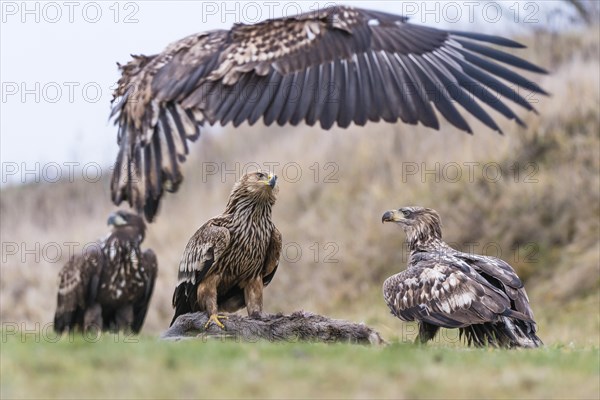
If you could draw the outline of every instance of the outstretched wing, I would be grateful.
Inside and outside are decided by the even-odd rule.
[[[199,135],[199,125],[203,122],[201,111],[194,115],[192,109],[184,109],[181,105],[182,97],[176,94],[177,90],[189,91],[199,81],[211,70],[218,59],[218,50],[226,35],[226,31],[192,35],[170,45],[163,53],[152,56],[137,56],[125,66],[120,66],[122,73],[113,101],[114,105],[111,115],[116,116],[115,121],[118,125],[118,138],[119,150],[111,182],[111,194],[113,202],[118,205],[124,199],[139,212],[143,211],[148,221],[152,220],[157,211],[163,190],[176,191],[182,179],[180,165],[188,153],[187,140],[195,140]]]
[[[384,284],[384,297],[393,314],[404,321],[419,321],[448,328],[458,328],[470,325],[496,321],[499,316],[512,316],[523,320],[530,321],[528,317],[511,309],[511,302],[507,295],[489,283],[469,267],[466,263],[456,259],[450,262],[440,255],[431,254],[423,256],[406,271],[388,278]]]
[[[192,237],[188,243],[185,250],[180,263],[178,275],[178,284],[174,292],[172,302],[175,312],[172,323],[179,315],[191,312],[193,304],[196,304],[197,298],[196,287],[210,272],[214,264],[228,247],[230,242],[230,233],[228,229],[223,226],[225,217],[217,217],[210,220],[201,227]]]
[[[150,249],[143,252],[141,262],[138,268],[142,274],[145,281],[145,291],[144,296],[133,305],[134,318],[132,325],[132,331],[137,334],[141,329],[145,319],[153,291],[158,271],[158,265],[155,253]]]
[[[544,93],[543,89],[499,63],[539,73],[546,72],[529,62],[481,43],[489,43],[512,48],[523,47],[516,42],[498,37],[472,33],[444,31],[408,23],[405,17],[385,13],[345,7],[332,7],[293,17],[266,21],[255,25],[236,25],[229,31],[220,30],[190,36],[172,44],[161,54],[149,57],[139,56],[122,68],[124,72],[115,95],[122,98],[113,109],[119,128],[120,149],[111,185],[112,199],[117,204],[126,199],[151,221],[156,213],[163,190],[176,191],[182,179],[180,165],[188,152],[186,140],[198,138],[198,125],[205,122],[238,125],[245,121],[252,124],[262,118],[265,124],[296,125],[303,121],[310,125],[320,122],[322,128],[329,129],[334,123],[344,128],[353,123],[363,125],[368,121],[401,121],[440,129],[434,107],[453,125],[468,132],[472,130],[454,104],[458,104],[493,130],[501,131],[492,118],[474,99],[478,99],[507,118],[524,124],[500,98],[505,97],[529,110],[534,108],[511,84],[531,92]]]
[[[78,325],[84,330],[84,315],[87,308],[94,302],[96,298],[100,274],[105,263],[104,257],[100,247],[93,246],[88,248],[85,254],[72,256],[68,262],[61,270],[59,274],[59,284],[57,298],[57,306],[54,318],[54,328],[56,332],[61,333],[66,330],[72,330]]]

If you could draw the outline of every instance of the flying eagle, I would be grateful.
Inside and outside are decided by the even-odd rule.
[[[513,55],[482,44],[487,43],[512,48],[525,47],[514,41],[484,34],[442,30],[408,23],[406,17],[386,13],[343,6],[335,6],[285,18],[268,20],[254,25],[237,24],[230,30],[217,30],[191,35],[171,44],[161,54],[133,56],[133,60],[120,68],[122,75],[115,90],[111,115],[118,126],[119,151],[111,183],[111,198],[116,205],[126,200],[151,222],[156,214],[163,191],[176,192],[183,178],[180,166],[189,152],[187,140],[197,140],[203,124],[253,124],[262,118],[267,127],[273,123],[297,125],[303,121],[312,126],[318,122],[324,130],[336,124],[344,128],[353,123],[363,126],[369,121],[405,122],[440,129],[434,108],[454,126],[471,134],[471,128],[457,109],[456,103],[493,130],[500,132],[500,128],[476,99],[522,126],[523,122],[503,101],[503,97],[529,110],[535,111],[524,92],[547,94],[538,86],[500,63],[538,73],[546,73],[543,69]]]
[[[109,217],[108,224],[112,226],[112,231],[105,240],[90,247],[81,255],[73,256],[59,273],[59,286],[57,298],[57,307],[54,319],[54,328],[57,333],[78,328],[86,332],[93,329],[117,331],[125,330],[137,333],[141,330],[146,314],[157,274],[157,260],[153,251],[149,249],[143,252],[140,248],[145,232],[145,223],[141,217],[125,211],[119,211]]]
[[[397,210],[386,211],[381,222],[396,222],[405,231],[410,252],[407,269],[388,278],[383,285],[384,298],[393,315],[404,321],[419,321],[419,331],[417,341],[424,343],[432,339],[440,328],[459,328],[459,336],[466,338],[467,343],[477,346],[514,347],[537,347],[543,344],[536,334],[536,324],[523,283],[509,264],[497,258],[459,252],[442,241],[441,223],[439,215],[435,210],[419,207],[404,207]]]
[[[217,311],[234,312],[246,306],[248,315],[255,316],[262,314],[263,296],[263,288],[270,283],[278,267],[282,244],[282,236],[271,220],[271,212],[279,189],[276,185],[277,175],[258,171],[244,175],[234,186],[225,209],[224,213],[209,220],[197,230],[187,244],[180,263],[178,277],[179,281],[173,296],[173,305],[175,312],[171,325],[179,315],[199,311],[206,311],[210,316],[207,326],[212,322],[223,328]]]

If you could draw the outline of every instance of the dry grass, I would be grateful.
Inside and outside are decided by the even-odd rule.
[[[533,306],[541,321],[541,336],[546,342],[565,341],[598,345],[598,341],[600,174],[599,70],[598,31],[583,35],[549,38],[543,35],[531,39],[527,58],[549,68],[553,74],[536,79],[553,96],[536,98],[541,115],[523,115],[530,128],[525,130],[503,121],[504,136],[496,135],[472,119],[468,120],[477,134],[471,137],[444,124],[442,132],[404,125],[372,124],[362,128],[324,132],[317,128],[242,127],[208,131],[192,148],[194,155],[185,165],[186,180],[178,194],[167,196],[157,222],[151,225],[145,245],[157,251],[160,270],[157,286],[144,330],[147,334],[161,332],[173,315],[170,303],[179,259],[189,237],[205,220],[221,212],[236,176],[202,174],[215,163],[220,168],[279,162],[281,190],[273,218],[283,234],[288,251],[273,282],[265,294],[266,310],[289,312],[300,309],[370,322],[387,337],[406,338],[397,332],[407,327],[389,316],[379,290],[383,279],[405,267],[404,236],[397,228],[379,223],[381,215],[387,209],[416,204],[436,208],[442,215],[447,240],[466,250],[471,242],[474,251],[500,255],[516,267],[527,282]],[[110,204],[107,180],[94,184],[83,182],[23,186],[4,189],[0,203],[2,242],[44,247],[57,242],[65,251],[60,259],[50,263],[53,253],[36,261],[34,255],[6,255],[4,246],[0,284],[0,312],[2,322],[50,323],[54,311],[57,273],[68,257],[64,242],[89,242],[106,235],[105,218],[114,207]],[[423,168],[434,169],[437,163],[442,174],[421,176]],[[294,163],[298,164],[303,175],[296,183]],[[568,327],[580,319],[585,319],[579,330]],[[324,181],[335,167],[335,182]],[[467,163],[476,163],[471,180]],[[415,175],[406,175],[415,165],[421,170]],[[314,163],[319,163],[319,177],[315,180]],[[455,180],[456,164],[463,177]],[[576,313],[576,317],[564,318],[563,313]],[[294,263],[298,247],[303,253]],[[503,177],[494,179],[499,167]],[[583,312],[595,314],[591,320]]]

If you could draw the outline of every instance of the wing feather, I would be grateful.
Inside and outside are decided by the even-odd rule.
[[[483,123],[491,129],[500,132],[500,128],[484,109],[460,86],[458,82],[441,61],[436,56],[434,60],[427,60],[430,69],[437,69],[440,73],[436,74],[439,78],[441,83],[445,88],[450,97]]]
[[[271,281],[278,267],[281,254],[282,244],[282,236],[279,230],[275,227],[273,227],[271,238],[268,248],[263,269],[263,283],[266,287]]]
[[[291,122],[292,118],[298,107],[300,102],[302,92],[302,87],[304,83],[306,71],[304,70],[293,73],[293,77],[291,82],[289,86],[289,91],[288,96],[286,102],[281,106],[283,107],[279,116],[277,120],[278,125],[283,126],[286,122]]]
[[[56,309],[54,319],[54,328],[56,332],[61,333],[67,330],[71,330],[78,326],[84,330],[84,316],[86,309],[95,302],[98,289],[99,278],[106,261],[99,245],[88,247],[86,254],[72,256],[59,273],[59,279]]]
[[[232,121],[236,121],[233,126],[240,126],[238,125],[244,121],[238,117],[240,112],[244,107],[247,101],[245,91],[248,86],[246,84],[252,80],[253,76],[248,74],[243,76],[234,86],[234,88],[230,97],[233,97],[233,101],[231,107],[222,119],[220,119],[220,123],[224,125]]]
[[[152,56],[134,56],[134,60],[121,68],[123,73],[114,96],[119,99],[111,113],[119,127],[118,133],[119,151],[111,185],[112,201],[117,204],[124,200],[139,211],[143,211],[150,222],[156,214],[163,191],[176,191],[182,180],[180,164],[184,161],[188,151],[186,140],[195,140],[199,135],[199,126],[205,122],[238,125],[247,120],[251,125],[262,118],[268,126],[272,123],[297,125],[303,121],[312,126],[319,121],[323,129],[329,129],[335,123],[345,128],[352,122],[362,126],[368,121],[403,121],[439,129],[439,123],[432,105],[453,125],[470,133],[471,128],[453,104],[453,100],[490,128],[499,130],[498,125],[478,104],[474,97],[491,106],[506,117],[524,123],[500,100],[486,99],[489,93],[484,86],[531,111],[535,109],[515,91],[494,77],[499,77],[533,92],[546,94],[541,87],[502,65],[537,73],[546,72],[531,63],[482,43],[514,48],[522,46],[511,40],[475,33],[445,31],[408,23],[406,17],[350,7],[330,7],[292,17],[270,20],[252,25],[237,24],[229,31],[220,30],[192,35],[171,44],[162,53]],[[287,86],[296,86],[297,99]],[[250,92],[255,100],[247,101]]]
[[[270,103],[265,111],[263,120],[266,126],[270,126],[274,122],[278,120],[286,102],[288,97],[291,92],[291,84],[294,78],[294,74],[288,74],[283,77],[274,94]]]
[[[511,301],[513,306],[512,309],[518,313],[525,316],[533,321],[533,312],[530,306],[528,297],[522,282],[512,267],[507,263],[499,258],[463,253],[458,253],[457,257],[468,263],[473,267],[475,271],[486,279],[497,282]]]
[[[254,109],[250,115],[250,122],[251,124],[259,120],[264,114],[268,108],[279,87],[282,77],[283,76],[273,70],[269,75],[269,79],[266,84],[263,91],[260,96],[258,100]]]
[[[478,324],[495,321],[500,315],[504,315],[511,306],[509,298],[499,290],[483,280],[478,280],[451,264],[441,260],[435,260],[435,256],[420,261],[406,271],[388,278],[384,284],[384,296],[389,307],[394,315],[406,321],[411,321],[415,320],[448,328],[459,328],[474,324]]]
[[[228,229],[222,226],[224,222],[219,218],[213,218],[206,223],[192,236],[185,249],[180,263],[178,277],[179,283],[187,281],[193,284],[199,283],[211,269],[214,263],[217,262],[220,256],[227,248],[230,242],[230,233]]]
[[[473,133],[469,125],[456,109],[450,100],[445,88],[441,82],[439,77],[431,70],[424,59],[418,59],[414,57],[407,57],[407,64],[411,63],[415,66],[415,70],[422,84],[427,95],[428,100],[433,103],[440,113],[454,126],[469,133]]]
[[[383,119],[384,121],[393,122],[397,120],[397,116],[396,112],[389,109],[391,105],[387,97],[385,88],[387,84],[382,73],[381,66],[379,65],[378,52],[372,51],[366,53],[369,66],[370,77],[373,91],[372,93],[374,102],[371,108],[371,118],[375,118],[375,120]]]
[[[396,54],[396,59],[402,67],[409,78],[407,82],[407,93],[411,94],[411,98],[415,100],[415,107],[417,108],[420,121],[425,125],[439,130],[439,123],[435,113],[429,101],[425,86],[419,77],[418,69],[411,59],[402,54]]]
[[[322,125],[327,121],[326,110],[330,90],[333,90],[331,77],[332,75],[332,63],[327,63],[319,66],[319,78],[315,100],[311,107],[307,116],[307,124],[311,126],[320,121]]]
[[[223,226],[227,223],[228,216],[220,216],[211,219],[201,226],[190,239],[185,249],[179,266],[178,275],[178,282],[173,295],[172,304],[175,309],[175,313],[171,322],[171,326],[178,316],[187,313],[192,312],[192,305],[197,303],[197,295],[196,290],[198,283],[202,281],[211,271],[214,265],[223,253],[230,246],[230,233],[228,229]]]
[[[132,331],[135,333],[139,333],[143,325],[153,292],[158,271],[158,264],[156,256],[152,250],[148,249],[142,253],[142,257],[139,269],[142,271],[145,282],[145,289],[144,296],[136,302],[133,306],[134,317],[132,325]]]
[[[318,85],[318,79],[319,69],[318,65],[313,67],[309,67],[305,72],[305,78],[302,84],[301,92],[299,96],[298,106],[292,116],[290,121],[293,126],[298,125],[306,116],[311,105],[314,101],[315,95]]]

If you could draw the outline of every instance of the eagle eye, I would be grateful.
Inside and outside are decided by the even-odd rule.
[[[263,179],[267,176],[264,173],[260,172],[258,173],[257,174],[257,175],[259,179]]]
[[[401,211],[404,217],[406,217],[406,218],[410,216],[411,214],[412,213],[408,210],[405,209],[401,210]]]

